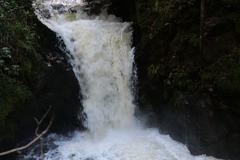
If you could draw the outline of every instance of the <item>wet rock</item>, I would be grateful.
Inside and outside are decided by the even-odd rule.
[[[108,12],[111,14],[118,16],[116,17],[120,17],[125,21],[131,21],[131,20],[135,15],[134,10],[135,12],[135,1],[129,0],[130,1],[115,0],[111,0],[110,7],[108,8]]]
[[[87,0],[86,2],[86,6],[85,4],[84,9],[88,14],[93,15],[98,14],[105,9],[106,9],[110,2],[110,0]]]
[[[54,10],[61,10],[65,8],[64,5],[60,4],[53,4],[55,5],[51,5]]]
[[[57,11],[59,14],[63,14],[67,12],[67,9],[64,5],[60,4],[53,4],[55,5],[51,5],[54,10],[58,10]]]
[[[48,69],[48,72],[44,75],[42,77],[38,85],[36,93],[36,97],[33,101],[35,107],[39,108],[41,114],[41,108],[47,108],[43,106],[52,106],[56,115],[55,123],[53,129],[58,132],[66,132],[73,129],[77,127],[80,122],[78,120],[79,113],[81,110],[80,98],[79,94],[80,92],[78,83],[72,70],[68,70],[69,66],[63,63],[57,63],[57,60],[56,63],[52,63],[52,67]]]
[[[213,106],[220,105],[205,96],[198,95],[198,97],[192,96],[186,98],[189,104],[181,103],[179,102],[177,107],[169,106],[170,105],[159,104],[157,111],[156,108],[156,103],[152,109],[152,113],[147,123],[150,126],[159,128],[161,133],[169,134],[172,138],[183,143],[187,145],[192,154],[197,155],[205,154],[214,156],[220,158],[235,160],[239,160],[240,147],[239,149],[240,137],[240,131],[239,127],[240,121],[239,115],[231,112],[229,107],[224,109],[217,109]]]
[[[42,10],[41,11],[41,15],[45,18],[50,19],[51,17],[51,15],[49,11],[50,10],[44,9]]]

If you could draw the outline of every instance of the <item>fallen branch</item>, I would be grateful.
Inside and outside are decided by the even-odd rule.
[[[50,120],[48,125],[45,130],[44,130],[40,133],[39,134],[37,133],[39,128],[39,126],[46,117],[47,113],[48,114],[50,110],[50,108],[44,115],[40,121],[36,121],[39,123],[37,123],[38,125],[36,130],[35,131],[36,137],[31,141],[27,144],[23,146],[16,148],[6,151],[0,153],[0,157],[3,156],[8,155],[12,153],[21,151],[26,149],[30,147],[31,146],[40,139],[48,132],[52,125],[53,124],[54,116],[51,117],[51,120]]]

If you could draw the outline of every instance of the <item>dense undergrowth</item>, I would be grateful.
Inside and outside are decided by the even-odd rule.
[[[36,31],[37,27],[37,22],[35,16],[31,7],[31,1],[25,0],[21,1],[15,0],[9,0],[7,1],[1,0],[0,11],[0,126],[1,130],[0,131],[1,139],[14,137],[14,133],[16,132],[16,128],[15,124],[14,117],[11,117],[11,113],[16,112],[21,108],[23,108],[26,101],[31,97],[34,86],[37,78],[43,68],[43,59],[40,53],[40,47],[39,36]]]
[[[240,91],[240,65],[239,61],[240,55],[240,51],[239,32],[240,28],[239,24],[240,20],[239,3],[238,1],[225,0],[217,1],[212,0],[207,3],[207,9],[204,34],[205,35],[204,52],[200,54],[199,44],[200,30],[199,26],[200,22],[200,2],[195,0],[186,1],[184,0],[177,1],[173,0],[152,0],[147,2],[140,0],[136,0],[136,16],[135,20],[139,28],[141,35],[141,40],[138,47],[139,51],[138,57],[140,70],[140,78],[142,78],[140,89],[146,85],[149,90],[155,90],[155,93],[160,93],[158,98],[162,97],[163,101],[176,103],[174,100],[176,92],[180,91],[185,95],[199,93],[206,94],[210,96],[222,96],[222,94],[227,94],[231,96],[237,95]],[[226,97],[222,97],[224,102]],[[237,106],[232,107],[237,109]]]

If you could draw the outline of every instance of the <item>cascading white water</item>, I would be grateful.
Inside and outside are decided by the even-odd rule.
[[[192,156],[184,145],[174,141],[168,136],[159,134],[157,130],[153,129],[144,129],[137,125],[134,115],[135,106],[133,103],[133,97],[131,93],[131,80],[133,68],[133,50],[131,47],[132,32],[129,28],[129,23],[123,23],[118,21],[116,17],[102,13],[98,16],[88,16],[83,10],[85,4],[80,0],[45,0],[47,1],[35,2],[34,5],[38,18],[43,23],[58,34],[64,42],[71,56],[70,62],[81,87],[81,94],[84,96],[82,102],[87,118],[85,125],[90,131],[83,133],[76,132],[71,139],[56,138],[55,143],[58,147],[45,153],[45,158],[49,160],[214,160],[215,158],[204,156]],[[74,8],[74,13],[68,13],[72,8]]]
[[[75,74],[80,84],[83,97],[82,104],[83,102],[84,111],[87,116],[86,126],[90,131],[93,134],[99,135],[108,128],[130,127],[134,122],[134,106],[132,102],[133,100],[130,89],[130,81],[132,73],[133,59],[133,50],[131,47],[131,31],[128,30],[129,24],[125,23],[114,22],[112,16],[105,20],[95,19],[90,20],[88,19],[81,19],[82,17],[71,20],[64,14],[57,14],[50,8],[49,4],[45,4],[48,8],[52,17],[49,19],[41,19],[47,26],[57,32],[64,41],[68,50],[69,50],[72,57],[71,63]],[[70,16],[82,16],[77,14],[67,15]]]

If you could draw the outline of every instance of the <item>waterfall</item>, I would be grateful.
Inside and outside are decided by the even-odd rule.
[[[108,128],[119,128],[132,126],[134,122],[134,110],[133,97],[131,93],[131,78],[133,67],[133,50],[131,47],[131,40],[132,34],[128,23],[115,22],[113,15],[110,17],[105,16],[102,20],[101,17],[95,17],[91,19],[87,19],[87,14],[83,20],[81,10],[76,11],[79,13],[66,13],[58,14],[59,8],[54,10],[51,3],[45,3],[42,7],[48,9],[51,17],[50,19],[44,19],[40,14],[39,17],[42,22],[57,33],[63,40],[71,56],[71,65],[81,87],[82,101],[87,118],[85,125],[90,131],[93,134],[99,135]],[[59,6],[66,11],[70,9],[64,6]],[[74,5],[73,1],[69,1],[73,4],[67,7],[73,7]],[[85,4],[83,3],[75,3],[78,4]]]
[[[135,106],[133,102],[134,98],[131,90],[133,73],[134,51],[132,47],[132,32],[129,23],[122,22],[113,15],[109,15],[104,11],[98,15],[89,16],[86,12],[88,7],[86,3],[80,0],[46,0],[36,1],[33,5],[40,21],[56,33],[66,45],[66,53],[68,53],[71,65],[81,88],[82,102],[87,117],[84,123],[89,132],[75,132],[71,138],[65,138],[55,135],[54,143],[57,147],[48,151],[45,155],[46,160],[216,160],[212,157],[203,156],[192,156],[185,145],[173,141],[168,135],[162,135],[155,129],[145,129],[137,124],[134,115]],[[32,158],[39,159],[36,156],[29,154],[25,158]]]

